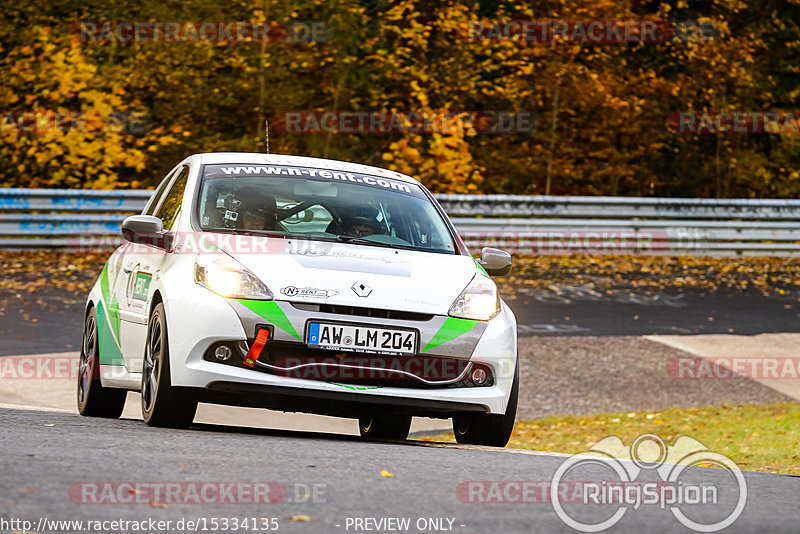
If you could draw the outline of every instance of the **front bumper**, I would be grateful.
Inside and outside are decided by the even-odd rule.
[[[460,400],[408,397],[390,397],[382,395],[355,395],[345,390],[334,391],[280,386],[246,384],[239,382],[212,382],[198,395],[201,400],[208,402],[295,412],[312,413],[337,417],[359,417],[367,415],[405,415],[441,418],[449,418],[466,412],[477,413],[486,413],[488,409],[482,404],[466,402]]]
[[[174,387],[202,388],[204,401],[262,407],[291,411],[344,415],[373,410],[392,411],[442,417],[465,411],[475,411],[496,414],[505,413],[516,363],[516,323],[512,312],[504,303],[502,313],[490,321],[479,323],[468,335],[453,339],[423,352],[427,358],[461,359],[490,368],[493,379],[492,386],[476,387],[382,386],[296,378],[205,360],[204,356],[209,348],[217,342],[236,341],[247,343],[253,339],[257,325],[274,325],[275,339],[285,343],[296,343],[299,350],[304,350],[304,333],[307,320],[344,320],[371,325],[413,327],[419,330],[423,348],[435,336],[447,318],[436,315],[425,321],[338,315],[283,301],[272,301],[270,312],[259,315],[240,302],[226,300],[198,286],[193,286],[177,296],[165,301],[169,331],[171,377]]]

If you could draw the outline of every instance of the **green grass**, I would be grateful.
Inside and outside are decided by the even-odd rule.
[[[558,416],[517,423],[508,447],[570,453],[582,452],[604,437],[615,435],[620,437],[625,445],[630,445],[637,436],[646,433],[658,434],[669,447],[682,435],[696,439],[713,451],[724,454],[734,460],[742,470],[800,475],[800,403],[690,408],[676,408],[651,412],[614,413],[582,417],[578,416]],[[454,441],[452,433],[422,439],[426,441]]]

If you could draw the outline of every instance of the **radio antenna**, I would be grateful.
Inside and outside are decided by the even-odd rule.
[[[267,118],[265,121],[265,135],[266,149],[266,153],[268,154],[270,153],[270,149],[269,128],[269,122]]]

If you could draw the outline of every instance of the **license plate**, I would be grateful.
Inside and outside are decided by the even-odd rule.
[[[323,349],[370,353],[375,354],[414,354],[417,346],[417,335],[416,331],[384,328],[311,322],[309,325],[308,346]]]

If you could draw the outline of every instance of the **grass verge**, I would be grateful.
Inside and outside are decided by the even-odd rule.
[[[800,475],[800,402],[769,405],[724,406],[694,408],[676,408],[652,412],[635,412],[604,414],[591,416],[558,416],[517,423],[508,447],[571,453],[582,452],[604,437],[615,435],[620,437],[627,447],[640,434],[651,433],[660,436],[669,447],[679,436],[684,435],[697,439],[711,450],[729,456],[742,470]],[[454,441],[452,432],[443,435],[425,437],[422,441]]]

